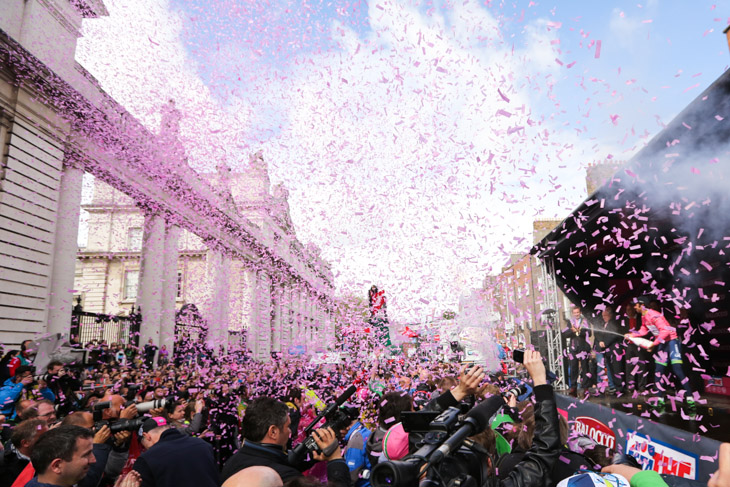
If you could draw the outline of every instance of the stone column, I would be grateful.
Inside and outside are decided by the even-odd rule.
[[[160,347],[165,344],[170,357],[172,356],[175,340],[175,325],[176,303],[178,287],[178,242],[183,230],[177,225],[168,224],[165,231],[164,251],[163,262],[163,277],[161,307],[160,332]]]
[[[142,250],[137,305],[141,308],[142,320],[139,344],[142,348],[151,337],[154,343],[159,346],[162,301],[163,255],[165,243],[165,222],[161,216],[153,214],[146,214],[144,224]]]
[[[226,349],[228,344],[229,315],[230,273],[230,259],[220,251],[209,249],[207,253],[206,268],[208,291],[205,308],[205,315],[208,325],[208,342],[217,354],[221,345]]]
[[[271,285],[270,278],[265,272],[259,271],[257,278],[257,290],[259,343],[258,359],[265,362],[269,361],[271,357],[272,331],[271,308]]]
[[[272,305],[274,309],[274,317],[272,325],[272,351],[277,352],[282,352],[282,335],[283,329],[282,308],[283,294],[281,286],[274,289],[273,301]]]
[[[291,337],[291,326],[290,322],[292,305],[291,289],[288,283],[283,283],[280,298],[279,308],[280,310],[280,336],[281,350],[285,355],[291,345],[290,335]]]
[[[257,283],[256,272],[252,270],[246,269],[245,274],[243,294],[244,295],[243,302],[244,309],[243,316],[243,320],[247,327],[247,347],[252,353],[252,357],[257,357],[258,349],[258,324],[257,301],[256,291]]]
[[[58,206],[56,226],[48,304],[49,308],[47,332],[52,333],[62,333],[67,339],[69,333],[73,304],[73,291],[76,261],[78,232],[83,177],[84,171],[64,161],[64,165],[60,182]]]

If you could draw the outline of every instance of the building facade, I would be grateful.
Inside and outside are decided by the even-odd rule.
[[[174,279],[175,310],[179,311],[184,305],[194,304],[206,322],[227,328],[229,338],[233,335],[244,335],[247,345],[258,359],[264,360],[273,352],[286,352],[294,345],[304,345],[308,351],[328,350],[334,346],[333,302],[334,298],[333,276],[329,264],[319,257],[319,248],[299,242],[289,215],[288,192],[280,185],[270,187],[267,165],[260,153],[252,156],[246,171],[234,173],[221,164],[216,172],[199,175],[223,196],[231,200],[239,214],[278,242],[285,242],[296,268],[307,269],[311,275],[291,276],[287,279],[272,278],[267,269],[259,269],[252,259],[232,258],[222,262],[200,237],[187,230],[181,230],[177,244],[177,269],[169,275]],[[145,215],[130,197],[99,181],[95,181],[93,195],[90,202],[81,206],[89,213],[87,244],[79,250],[74,287],[85,311],[113,315],[127,315],[139,304],[138,300]],[[224,284],[213,282],[221,266],[225,267]],[[227,324],[213,323],[225,315]],[[307,281],[310,276],[317,276],[304,286],[301,281]]]
[[[284,188],[268,188],[268,177],[255,177],[257,196],[234,200],[235,184],[227,189],[218,182],[237,178],[222,165],[216,174],[204,179],[190,167],[178,137],[180,114],[171,103],[163,108],[162,123],[157,133],[144,126],[102,89],[96,78],[74,59],[83,20],[108,15],[102,0],[6,0],[0,10],[0,139],[3,145],[0,164],[0,342],[14,349],[23,340],[50,333],[70,336],[76,281],[85,283],[83,300],[87,310],[123,312],[134,302],[143,310],[139,341],[174,346],[176,309],[188,300],[199,303],[208,325],[208,335],[215,345],[227,345],[231,330],[249,329],[248,344],[258,359],[268,359],[272,350],[283,350],[294,340],[313,344],[322,329],[334,329],[327,318],[332,288],[328,267],[316,257],[317,251],[298,242],[282,209],[287,209]],[[116,191],[99,190],[88,209],[95,222],[79,268],[75,273],[83,174],[89,173]],[[265,171],[260,154],[244,178]],[[231,309],[230,301],[242,304]]]

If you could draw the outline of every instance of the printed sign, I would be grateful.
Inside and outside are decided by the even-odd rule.
[[[656,440],[650,439],[645,435],[630,430],[627,436],[626,453],[635,457],[645,470],[653,470],[661,474],[667,474],[690,479],[697,479],[697,466],[698,456]]]
[[[615,444],[616,438],[614,432],[605,424],[593,418],[585,416],[579,416],[575,418],[574,429],[579,435],[588,437],[592,439],[598,444],[606,447],[615,450]]]

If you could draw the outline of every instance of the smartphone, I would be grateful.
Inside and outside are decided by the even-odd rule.
[[[514,351],[513,349],[513,358],[514,362],[519,363],[523,363],[524,359],[524,350],[519,349],[515,349]]]

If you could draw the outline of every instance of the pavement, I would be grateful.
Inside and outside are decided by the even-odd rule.
[[[689,408],[682,402],[678,400],[668,400],[663,409],[659,410],[651,405],[651,396],[624,396],[618,397],[607,394],[598,396],[588,396],[586,400],[627,413],[638,415],[658,423],[663,424],[720,441],[730,442],[730,397],[712,394],[706,394],[700,397],[694,408]]]

